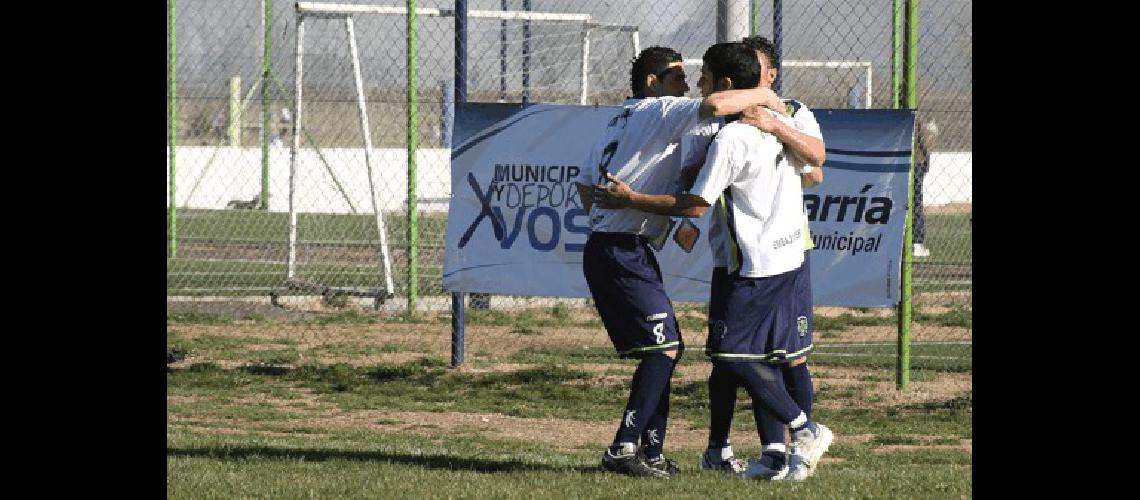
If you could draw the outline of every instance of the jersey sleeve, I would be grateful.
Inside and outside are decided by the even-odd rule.
[[[701,197],[710,206],[714,204],[721,194],[731,183],[735,176],[736,172],[743,164],[744,149],[734,134],[724,134],[726,129],[718,133],[709,147],[704,166],[701,170],[690,192],[694,195]]]
[[[797,130],[805,134],[822,140],[823,139],[820,127],[813,113],[808,107],[801,104],[793,116],[794,125]]]
[[[603,142],[608,136],[604,128],[599,135],[593,142],[593,144],[588,151],[576,177],[572,181],[576,183],[591,186],[596,183],[598,176],[598,172],[597,168],[600,160],[600,154]]]
[[[656,100],[662,105],[662,118],[665,130],[669,137],[678,138],[688,130],[698,123],[700,105],[703,100],[698,99],[681,97],[663,97]]]
[[[715,134],[716,127],[715,118],[703,120],[691,128],[682,136],[680,145],[682,162],[681,163],[682,168],[687,167],[702,160]]]

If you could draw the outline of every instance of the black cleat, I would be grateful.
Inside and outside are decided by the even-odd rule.
[[[679,473],[679,469],[674,461],[663,457],[661,457],[655,461],[653,460],[645,460],[646,464],[651,467],[668,473],[670,477],[675,476]]]
[[[637,477],[648,477],[662,479],[668,479],[673,477],[673,474],[666,469],[658,469],[647,464],[636,450],[636,448],[628,448],[618,455],[612,455],[608,448],[604,453],[602,459],[602,466],[605,470]]]

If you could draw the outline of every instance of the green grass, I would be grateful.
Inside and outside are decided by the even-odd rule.
[[[930,260],[949,263],[972,264],[972,212],[969,213],[926,214],[925,229],[926,233],[924,243],[931,252]]]
[[[495,441],[468,436],[461,439],[436,439],[414,435],[333,432],[314,436],[207,436],[177,431],[167,435],[167,498],[306,498],[528,498],[749,498],[760,496],[783,498],[955,498],[972,496],[970,456],[956,451],[907,452],[870,456],[869,445],[833,446],[848,457],[846,462],[823,465],[810,481],[800,483],[762,482],[728,479],[716,473],[695,471],[696,452],[677,455],[685,475],[672,481],[622,479],[598,470],[596,451],[565,450],[518,441]]]
[[[306,416],[376,409],[494,413],[523,417],[554,417],[607,425],[622,405],[624,386],[593,383],[591,374],[565,364],[502,372],[467,374],[447,369],[444,362],[425,359],[406,363],[355,367],[346,364],[308,365],[294,369],[255,367],[224,369],[204,363],[168,372],[168,395],[184,397],[167,407],[173,423],[167,433],[167,481],[169,498],[238,497],[300,497],[399,498],[451,496],[468,498],[593,498],[600,494],[639,498],[658,495],[674,498],[740,497],[762,495],[817,498],[885,497],[956,498],[971,495],[971,456],[957,449],[926,447],[922,444],[953,445],[972,436],[970,392],[945,400],[882,409],[817,407],[816,417],[842,435],[873,434],[871,441],[833,444],[827,456],[843,460],[826,463],[809,482],[789,484],[733,480],[694,469],[699,450],[667,450],[681,465],[685,476],[669,482],[623,479],[598,471],[598,452],[606,443],[577,448],[491,437],[469,426],[448,430],[429,424],[412,425],[429,433],[327,428],[306,422]],[[707,384],[702,381],[675,384],[672,400],[675,421],[688,420],[694,429],[707,428]],[[734,434],[754,432],[749,399],[742,391],[735,415]],[[324,410],[315,410],[299,401],[289,388],[302,388],[317,396]],[[855,386],[841,390],[856,401],[870,399],[872,386]],[[921,446],[917,450],[875,454],[874,447],[898,444]],[[817,389],[817,401],[834,399],[840,392],[826,385]],[[254,397],[261,394],[297,403],[274,405]],[[739,444],[737,454],[753,456],[759,451]],[[373,424],[400,425],[401,421],[377,417]]]
[[[826,366],[858,366],[890,368],[895,366],[897,357],[897,346],[890,342],[879,342],[868,345],[836,343],[817,343],[811,357],[813,363]],[[911,368],[917,370],[960,371],[972,371],[972,343],[911,342]]]
[[[227,210],[181,209],[177,211],[179,238],[207,240],[274,241],[284,242],[287,238],[289,218],[288,213],[256,210]],[[300,213],[297,219],[299,240],[311,242],[340,241],[375,244],[378,240],[375,215],[329,214],[316,214]],[[403,213],[388,213],[383,216],[389,243],[404,241],[406,236],[407,218]],[[418,219],[418,226],[422,233],[441,235],[446,225],[446,215],[441,213],[420,213]]]

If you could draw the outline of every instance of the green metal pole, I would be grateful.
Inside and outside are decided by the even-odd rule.
[[[907,74],[906,84],[907,98],[907,107],[911,109],[916,109],[916,81],[918,50],[918,19],[917,15],[918,7],[918,0],[907,0],[907,43],[908,47],[907,52],[906,70]]]
[[[416,31],[417,21],[415,9],[416,4],[415,0],[407,0],[407,40],[406,44],[407,60],[407,125],[408,185],[407,228],[408,254],[407,283],[408,289],[408,310],[409,316],[415,310],[418,293],[418,226],[416,175],[416,154],[418,134],[417,71],[417,42]]]
[[[177,235],[176,198],[175,193],[176,189],[176,133],[177,129],[176,110],[176,38],[175,34],[176,0],[169,0],[168,27],[168,52],[169,56],[168,81],[168,118],[169,122],[168,131],[169,183],[169,212],[168,216],[169,234],[169,258],[177,258]]]
[[[908,206],[904,235],[901,279],[902,295],[898,315],[899,328],[898,347],[897,386],[901,391],[909,384],[911,347],[912,301],[913,232],[914,194],[914,138],[912,134],[912,151],[910,171],[908,183]],[[907,46],[905,54],[907,109],[915,110],[915,86],[917,55],[917,0],[907,0],[907,21],[906,28]]]
[[[750,28],[749,32],[752,37],[758,34],[759,0],[751,0],[750,2],[751,14],[749,18],[750,24]]]
[[[263,62],[261,84],[261,100],[262,122],[261,133],[262,167],[260,205],[260,210],[268,210],[269,202],[269,137],[271,124],[270,113],[269,94],[271,77],[271,48],[272,0],[263,0],[264,4]]]
[[[892,27],[892,78],[891,82],[892,94],[892,108],[897,109],[901,106],[901,76],[902,72],[901,63],[903,22],[902,9],[902,0],[893,0]]]

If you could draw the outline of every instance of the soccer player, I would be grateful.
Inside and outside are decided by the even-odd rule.
[[[792,123],[760,110],[747,110],[742,121],[776,136],[789,154],[790,163],[800,175],[802,188],[814,187],[823,181],[822,166],[826,158],[825,147],[819,125],[810,109],[806,105],[791,99],[783,99]],[[784,357],[771,360],[781,369],[787,391],[810,419],[813,399],[813,385],[806,361],[813,343],[812,299],[808,251],[814,247],[806,213],[803,217],[804,237],[804,258],[803,269],[796,278],[796,331],[799,341],[786,347]],[[726,371],[714,369],[709,380],[711,420],[708,450],[701,457],[701,468],[741,472],[744,464],[734,458],[729,438],[737,387]],[[755,51],[761,67],[759,86],[770,89],[777,76],[779,63],[774,45],[763,36],[744,38],[743,43]],[[771,414],[765,414],[760,431],[763,450],[775,461],[784,453],[784,428]],[[712,121],[702,127],[699,135],[687,135],[683,142],[687,166],[693,161],[687,159],[703,152],[723,121]],[[793,450],[790,479],[802,479],[814,473],[814,463],[802,463],[803,468],[797,468],[803,457]],[[714,280],[727,275],[728,260],[719,246],[714,245]],[[719,237],[723,230],[714,218],[709,238]]]
[[[583,271],[598,313],[620,357],[640,359],[631,384],[630,394],[613,443],[603,454],[602,465],[606,470],[637,476],[668,478],[676,474],[676,466],[662,456],[669,408],[670,380],[683,344],[671,302],[664,290],[660,269],[650,245],[660,248],[669,233],[671,217],[634,210],[613,210],[592,206],[591,195],[593,187],[614,173],[628,180],[634,188],[647,193],[675,193],[680,170],[679,142],[683,133],[703,118],[733,114],[757,104],[781,107],[778,97],[769,89],[757,88],[720,93],[702,100],[680,97],[688,91],[681,54],[667,47],[648,47],[637,56],[630,71],[632,96],[608,124],[576,179],[580,199],[590,218],[591,230],[583,252]]]
[[[790,165],[778,137],[747,124],[729,123],[717,133],[691,192],[678,195],[641,193],[634,190],[617,175],[605,174],[611,185],[597,187],[596,202],[608,208],[628,207],[653,213],[699,217],[718,200],[719,238],[710,229],[710,240],[724,252],[729,264],[714,276],[709,309],[710,330],[706,350],[712,359],[714,373],[735,393],[736,384],[745,386],[753,399],[758,430],[764,437],[767,411],[779,422],[780,453],[769,450],[745,470],[745,476],[779,480],[793,475],[782,450],[783,424],[792,429],[794,453],[805,463],[816,463],[834,438],[829,428],[811,421],[787,392],[780,369],[770,363],[802,350],[797,332],[797,280],[803,268],[805,238],[801,178]],[[711,98],[723,90],[756,87],[762,70],[754,52],[740,42],[713,45],[705,54],[700,83],[702,94]],[[798,479],[806,477],[803,471],[797,471]]]

